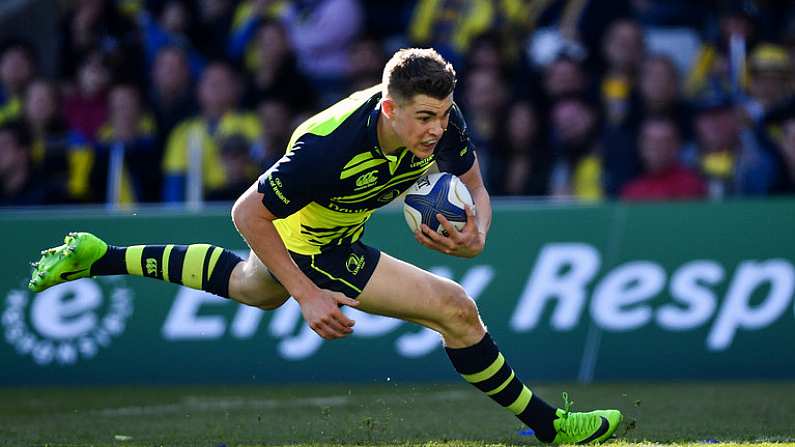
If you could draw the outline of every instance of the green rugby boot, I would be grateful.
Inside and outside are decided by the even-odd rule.
[[[42,251],[40,260],[32,264],[33,268],[31,279],[27,287],[34,292],[40,292],[55,285],[68,281],[90,276],[91,266],[107,252],[108,247],[106,243],[92,234],[83,232],[71,232],[64,239],[63,245]]]
[[[558,418],[553,423],[558,435],[553,439],[553,444],[599,444],[610,438],[617,429],[623,418],[621,412],[617,410],[598,410],[585,413],[570,411],[574,402],[569,402],[567,393],[563,393],[564,409],[557,409]]]

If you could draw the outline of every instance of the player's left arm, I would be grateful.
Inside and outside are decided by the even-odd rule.
[[[476,158],[470,169],[459,177],[469,191],[475,205],[475,210],[467,206],[467,222],[461,231],[457,230],[443,215],[437,213],[437,218],[447,232],[448,237],[430,229],[427,225],[422,225],[420,230],[415,235],[418,241],[427,247],[450,255],[469,258],[476,256],[484,249],[486,238],[492,221],[492,211],[489,195],[485,187],[477,159]]]

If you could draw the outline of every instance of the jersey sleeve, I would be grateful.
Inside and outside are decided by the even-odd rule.
[[[459,176],[465,173],[471,168],[475,161],[475,149],[474,145],[471,141],[468,128],[461,112],[456,104],[451,111],[448,128],[442,141],[444,143],[437,155],[436,161],[440,171],[449,173]]]
[[[308,133],[299,138],[288,152],[264,173],[258,179],[258,191],[263,194],[262,203],[274,215],[279,218],[284,218],[298,211],[313,201],[324,196],[330,187],[329,172],[333,172],[333,166],[324,156],[326,152],[320,146],[320,137]]]

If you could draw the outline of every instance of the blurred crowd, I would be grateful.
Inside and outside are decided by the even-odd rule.
[[[454,98],[464,112],[491,195],[543,196],[552,198],[650,200],[769,196],[795,192],[795,3],[787,1],[590,0],[195,0],[75,0],[53,3],[59,22],[56,73],[43,73],[38,48],[24,39],[7,39],[0,47],[0,206],[95,203],[119,206],[147,202],[190,203],[234,199],[284,153],[293,129],[301,121],[352,92],[379,83],[384,62],[397,49],[410,46],[434,47],[454,64],[459,78]]]

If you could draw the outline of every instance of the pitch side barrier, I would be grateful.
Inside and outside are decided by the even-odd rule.
[[[474,260],[461,260],[431,252],[415,243],[398,208],[378,212],[369,224],[364,240],[398,257],[460,282],[478,303],[488,327],[515,369],[528,381],[550,380],[795,379],[795,199],[714,203],[567,205],[497,202],[486,250]],[[69,231],[88,230],[118,244],[210,242],[241,251],[245,246],[231,224],[228,207],[193,212],[165,209],[110,213],[99,210],[15,212],[0,211],[0,232],[6,236],[0,284],[0,387],[24,384],[321,382],[458,381],[435,333],[412,324],[346,309],[356,321],[355,332],[344,341],[322,341],[303,323],[298,305],[292,301],[274,312],[265,312],[182,287],[144,278],[113,277],[78,280],[35,295],[24,288],[31,260]]]

